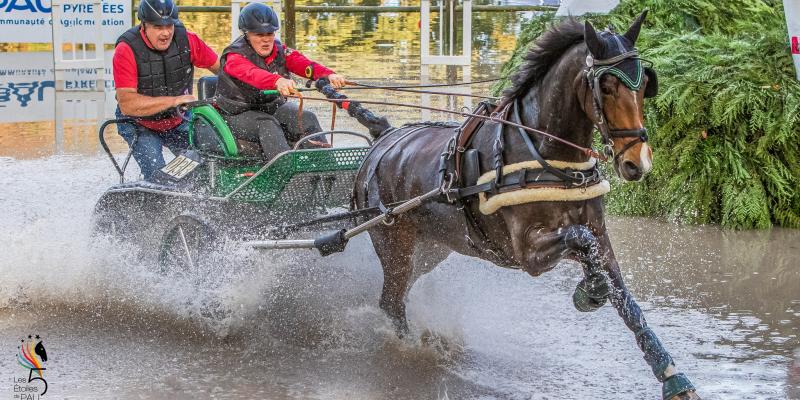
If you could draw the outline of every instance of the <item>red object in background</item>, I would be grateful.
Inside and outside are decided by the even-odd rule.
[[[793,36],[791,39],[791,50],[792,54],[800,54],[800,41],[797,36]]]

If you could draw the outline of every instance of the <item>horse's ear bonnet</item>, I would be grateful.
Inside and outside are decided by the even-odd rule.
[[[598,34],[590,23],[586,20],[584,38],[592,58],[596,60],[608,60],[626,53],[636,50],[635,43],[638,38],[642,24],[648,12],[644,11],[634,22],[625,34],[621,35],[610,29],[603,31]],[[658,87],[656,73],[652,68],[642,66],[641,60],[637,57],[629,57],[611,65],[595,65],[594,75],[599,76],[606,73],[614,75],[630,89],[636,91],[640,90],[644,82],[643,75],[648,75],[649,82],[644,93],[644,97],[654,97],[657,93]]]

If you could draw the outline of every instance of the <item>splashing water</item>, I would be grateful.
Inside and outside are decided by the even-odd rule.
[[[407,306],[412,335],[398,340],[389,321],[377,307],[383,276],[367,237],[356,238],[345,253],[323,258],[306,251],[255,253],[234,242],[227,245],[200,285],[161,275],[152,261],[140,259],[130,245],[105,237],[92,237],[91,216],[95,201],[116,178],[104,157],[56,157],[29,161],[0,158],[0,227],[0,348],[13,349],[20,335],[35,331],[48,337],[48,381],[60,383],[53,396],[160,398],[170,396],[288,398],[584,398],[629,393],[636,398],[656,398],[660,390],[624,325],[608,305],[593,314],[576,313],[571,304],[571,293],[581,274],[577,265],[566,263],[538,279],[461,256],[452,256],[431,273],[421,278],[408,295]],[[625,232],[642,220],[621,220],[610,224],[625,274],[651,324],[672,353],[680,369],[688,373],[705,398],[785,398],[796,389],[792,349],[800,347],[791,321],[783,330],[773,329],[758,312],[716,313],[713,308],[733,304],[741,296],[726,297],[713,280],[725,275],[725,258],[716,239],[698,243],[693,238],[716,234],[706,228],[678,228],[647,222],[651,231],[665,230],[641,249]],[[2,358],[0,362],[0,379],[22,367]],[[692,282],[682,282],[680,264],[696,272]],[[755,341],[753,333],[764,332],[767,340]],[[781,281],[794,279],[781,269]]]

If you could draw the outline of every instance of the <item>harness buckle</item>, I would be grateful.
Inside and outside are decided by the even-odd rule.
[[[394,208],[392,207],[386,207],[381,200],[379,202],[378,206],[379,210],[387,217],[382,221],[381,221],[384,225],[389,226],[393,225],[395,221],[395,215],[393,214]]]
[[[445,198],[449,204],[456,203],[459,199],[458,193],[458,189],[454,189],[452,188],[455,177],[454,173],[448,173],[446,179],[443,179],[442,185],[440,188],[441,193],[444,194]]]
[[[446,154],[448,159],[454,155],[456,150],[456,139],[457,135],[452,137],[451,138],[448,142],[446,148]]]
[[[609,139],[608,143],[603,144],[603,150],[602,150],[604,155],[609,158],[614,158],[613,141]]]
[[[581,180],[577,183],[572,182],[573,186],[578,186],[578,187],[582,186],[585,187],[588,181],[588,179],[586,175],[583,171],[573,171],[572,173],[573,179],[579,179]]]

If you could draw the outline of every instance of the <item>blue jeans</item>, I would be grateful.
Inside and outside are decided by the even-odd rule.
[[[189,147],[188,137],[189,121],[184,121],[180,125],[165,132],[156,132],[135,123],[118,124],[118,132],[131,147],[136,133],[138,131],[138,138],[133,149],[133,157],[138,164],[145,180],[149,180],[154,172],[166,165],[162,152],[162,146],[166,146],[176,156]],[[125,117],[117,107],[116,114],[117,118]]]

